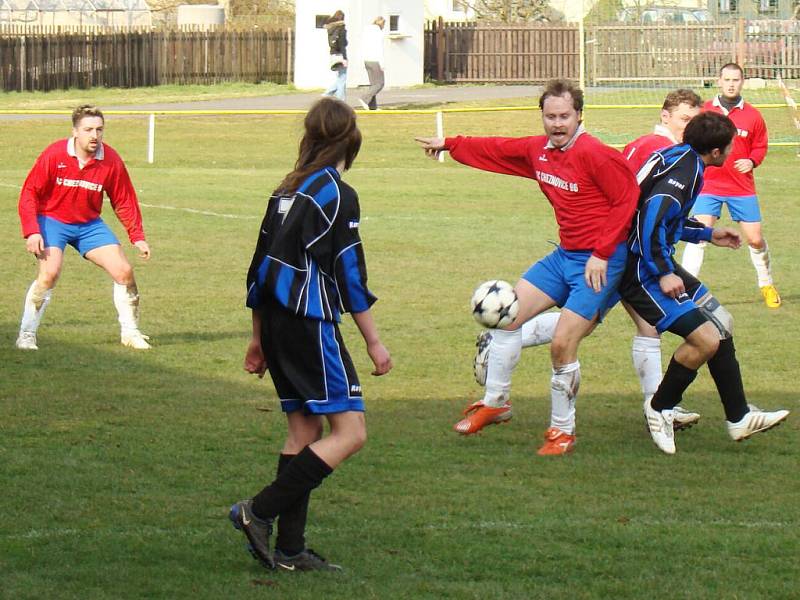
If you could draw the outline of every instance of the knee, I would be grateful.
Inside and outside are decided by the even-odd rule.
[[[575,344],[570,339],[563,336],[554,336],[551,343],[551,356],[554,364],[562,364],[565,362],[572,362],[568,359],[576,352]]]
[[[719,347],[720,341],[719,334],[714,326],[713,330],[703,335],[698,341],[697,348],[704,361],[711,359],[716,353]]]
[[[351,455],[356,453],[362,449],[365,445],[367,440],[367,434],[366,427],[361,427],[353,431],[351,437],[350,441]]]
[[[759,234],[758,236],[751,237],[748,241],[748,245],[753,249],[759,251],[764,249],[765,245],[765,241],[763,237]]]
[[[134,283],[134,274],[132,266],[129,263],[125,262],[117,266],[111,274],[115,282],[124,285],[128,286]]]
[[[58,280],[60,274],[58,270],[45,270],[40,272],[37,278],[37,280],[40,286],[47,290],[52,289],[56,284]]]

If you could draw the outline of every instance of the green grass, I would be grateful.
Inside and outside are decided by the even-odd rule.
[[[125,242],[142,292],[142,329],[153,337],[155,349],[140,354],[120,347],[109,279],[71,251],[40,331],[40,352],[23,354],[13,349],[23,295],[34,275],[34,261],[25,254],[15,209],[19,185],[44,145],[69,131],[68,124],[56,119],[4,121],[0,167],[0,315],[0,598],[552,598],[793,598],[797,594],[798,458],[797,340],[800,336],[800,252],[796,243],[798,160],[788,148],[772,151],[757,174],[775,275],[786,305],[774,312],[762,306],[747,251],[708,250],[702,276],[736,318],[737,349],[751,402],[796,411],[782,428],[738,445],[729,440],[710,377],[700,374],[685,403],[705,415],[699,426],[678,437],[678,454],[670,458],[656,450],[642,424],[640,393],[630,363],[631,325],[619,309],[580,348],[583,379],[578,407],[579,448],[571,457],[546,461],[535,456],[549,413],[549,361],[547,349],[526,350],[513,380],[516,415],[510,424],[462,439],[450,429],[463,407],[481,394],[470,373],[476,327],[466,308],[473,286],[493,276],[512,280],[548,250],[557,233],[550,208],[533,183],[426,160],[411,139],[434,132],[432,116],[367,116],[361,120],[365,145],[348,179],[358,191],[377,322],[397,366],[386,378],[368,377],[369,361],[352,321],[342,330],[362,376],[370,436],[367,446],[314,492],[308,538],[313,548],[347,568],[343,576],[269,574],[250,558],[226,517],[230,503],[254,493],[272,478],[286,426],[271,384],[248,376],[240,368],[250,328],[244,301],[244,279],[267,194],[293,163],[302,120],[295,116],[158,119],[156,164],[147,165],[145,119],[109,119],[106,140],[127,159],[141,202],[153,259],[142,264]],[[523,135],[539,131],[533,113],[479,114],[446,116],[447,132]],[[631,139],[649,130],[655,116],[644,111],[600,111],[589,114],[589,127],[610,141]],[[162,208],[166,206],[236,216],[230,218]],[[105,219],[125,239],[109,206]],[[667,357],[677,342],[667,336],[663,353]]]

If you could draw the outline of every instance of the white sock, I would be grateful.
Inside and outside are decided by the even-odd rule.
[[[771,276],[770,256],[768,246],[766,240],[764,240],[764,247],[760,249],[755,249],[749,246],[751,260],[756,270],[758,282],[758,286],[762,287],[773,284],[772,274]]]
[[[20,331],[35,333],[38,329],[45,310],[50,301],[52,289],[45,289],[39,285],[36,279],[31,285],[27,291],[24,303],[23,315],[20,326]]]
[[[645,401],[652,399],[662,379],[661,348],[661,342],[660,338],[645,337],[636,335],[633,339],[632,352],[633,365],[639,378]]]
[[[511,387],[511,379],[513,371],[520,359],[522,344],[522,335],[521,330],[509,331],[499,329],[492,332],[491,350],[488,359],[485,392],[483,404],[490,407],[500,407],[508,401]]]
[[[521,327],[522,335],[522,347],[525,348],[549,343],[552,341],[558,320],[560,316],[560,312],[547,312],[538,315],[528,321]]]
[[[575,411],[576,399],[580,384],[580,365],[578,361],[554,368],[551,382],[551,421],[550,426],[558,429],[570,435],[574,435],[575,427]]]
[[[684,269],[686,270],[695,277],[698,277],[704,258],[704,251],[707,244],[706,242],[701,242],[698,244],[686,243],[682,257],[681,263]]]
[[[137,288],[135,283],[128,286],[120,284],[115,282],[113,293],[114,303],[118,313],[118,318],[122,331],[138,330],[138,317],[139,297]]]

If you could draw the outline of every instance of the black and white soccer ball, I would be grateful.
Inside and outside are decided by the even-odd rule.
[[[518,313],[519,303],[515,290],[511,284],[502,280],[490,280],[481,284],[474,292],[471,301],[472,314],[476,321],[485,328],[501,328],[513,323]]]

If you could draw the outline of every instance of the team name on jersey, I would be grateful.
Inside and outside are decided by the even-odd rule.
[[[81,180],[57,177],[56,180],[56,184],[66,187],[78,187],[97,192],[101,192],[103,188],[102,184]]]
[[[671,185],[677,187],[682,190],[686,188],[685,184],[683,184],[674,179],[670,178],[669,178],[667,182]]]
[[[566,191],[575,192],[579,192],[579,187],[577,183],[573,182],[568,182],[552,174],[543,172],[537,170],[536,173],[537,179],[541,182],[554,186]]]
[[[741,137],[747,137],[749,134],[748,130],[745,130],[737,128],[737,135]]]

